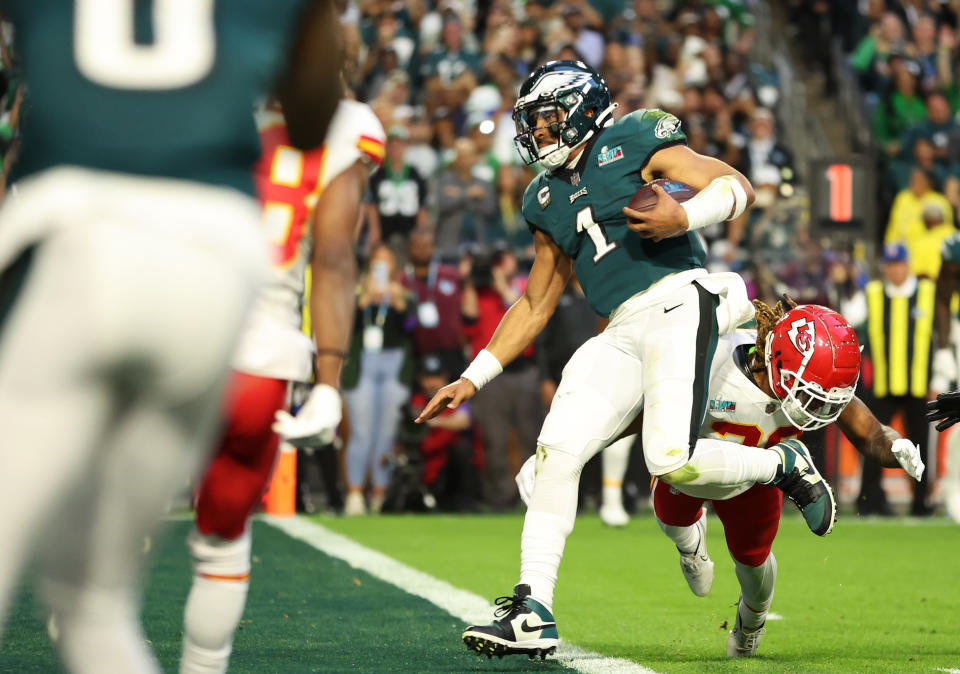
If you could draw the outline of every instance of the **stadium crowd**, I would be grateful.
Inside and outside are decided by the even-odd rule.
[[[754,0],[476,0],[350,0],[341,16],[346,52],[344,78],[349,96],[368,103],[388,133],[384,165],[371,179],[357,231],[357,254],[363,262],[353,343],[343,378],[347,411],[345,509],[351,515],[387,507],[510,508],[518,502],[511,478],[536,445],[535,437],[568,355],[595,329],[596,322],[574,283],[542,339],[471,403],[420,428],[409,423],[426,400],[485,345],[506,309],[521,294],[532,251],[532,234],[518,211],[523,191],[535,173],[520,161],[514,147],[513,107],[520,82],[537,65],[549,59],[579,59],[598,69],[610,86],[619,116],[642,107],[659,107],[679,117],[692,149],[722,159],[743,172],[756,188],[757,204],[740,218],[704,229],[711,271],[728,269],[743,274],[752,295],[772,304],[784,292],[801,303],[818,303],[838,309],[857,327],[867,326],[866,286],[870,262],[850,249],[832,249],[809,235],[809,202],[790,148],[778,138],[777,71],[754,57]],[[960,3],[917,0],[832,3],[792,0],[790,21],[802,30],[841,35],[864,90],[864,106],[871,115],[884,194],[894,194],[884,240],[905,243],[913,274],[937,278],[941,243],[954,232],[955,213],[960,204],[960,93],[956,27]],[[6,169],[16,150],[15,131],[21,96],[4,32],[0,140]],[[383,326],[383,344],[364,344],[365,327]],[[374,286],[390,299],[378,304],[370,300]],[[327,498],[337,508],[343,502],[335,493]],[[810,51],[812,64],[823,56]]]

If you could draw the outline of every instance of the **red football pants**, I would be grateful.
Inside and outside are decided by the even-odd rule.
[[[778,529],[782,506],[782,491],[775,487],[757,484],[742,494],[727,500],[712,500],[714,510],[723,524],[728,549],[735,560],[745,565],[756,566],[763,564],[769,554]],[[654,506],[657,517],[665,524],[675,526],[690,526],[699,519],[704,499],[680,493],[661,480],[656,480],[653,488]]]
[[[198,490],[196,506],[196,525],[200,533],[231,540],[239,537],[267,487],[273,468],[280,439],[271,429],[275,412],[284,407],[287,388],[286,381],[233,372],[227,394],[227,424],[219,449],[207,469]]]

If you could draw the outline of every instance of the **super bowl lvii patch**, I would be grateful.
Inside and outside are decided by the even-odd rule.
[[[605,145],[601,150],[598,156],[598,166],[601,167],[619,160],[625,157],[621,146],[617,146],[611,149],[610,150]]]

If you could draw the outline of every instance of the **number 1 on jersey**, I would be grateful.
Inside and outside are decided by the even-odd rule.
[[[577,212],[577,234],[586,232],[594,244],[596,251],[592,261],[596,264],[606,255],[617,248],[617,243],[608,241],[602,228],[594,219],[592,207],[588,206]]]

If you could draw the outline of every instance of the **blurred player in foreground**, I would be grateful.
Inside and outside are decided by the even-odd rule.
[[[251,530],[248,522],[268,483],[279,443],[278,433],[297,446],[319,447],[330,443],[343,414],[338,382],[353,323],[355,282],[354,233],[368,176],[383,160],[385,138],[381,124],[366,104],[345,100],[340,103],[323,146],[306,154],[291,147],[281,110],[275,105],[257,113],[263,151],[255,173],[259,196],[264,208],[263,226],[271,243],[272,280],[256,301],[233,362],[234,371],[228,393],[228,424],[218,451],[201,482],[196,503],[196,528],[188,539],[194,563],[194,579],[186,605],[181,673],[198,674],[226,671],[234,633],[244,610],[250,575]],[[309,382],[315,368],[317,382],[295,418],[284,412],[288,382]],[[301,331],[301,307],[307,263],[311,270],[310,312],[315,344]]]
[[[785,312],[784,304],[778,302],[774,310],[757,300],[757,330],[743,330],[721,337],[711,370],[710,403],[700,431],[700,438],[725,439],[767,447],[835,421],[849,440],[868,459],[888,467],[902,467],[918,481],[924,469],[918,446],[882,424],[854,394],[860,367],[860,352],[855,332],[840,314],[819,305],[804,305]],[[778,530],[782,507],[782,491],[771,486],[747,483],[727,488],[672,486],[656,479],[653,484],[654,505],[658,523],[680,552],[681,569],[694,595],[705,596],[712,586],[714,565],[706,551],[706,514],[702,503],[709,499],[722,524],[741,590],[735,625],[727,640],[727,657],[752,656],[756,650],[773,597],[778,567],[771,547]],[[834,402],[805,412],[798,418],[784,413],[784,401],[804,389],[818,389],[834,395]],[[534,465],[525,465],[517,479],[522,493],[529,490]]]
[[[208,451],[216,429],[230,357],[246,313],[267,271],[251,170],[260,152],[252,106],[269,89],[278,90],[289,115],[292,144],[307,149],[320,144],[339,98],[337,21],[329,1],[145,2],[2,0],[0,8],[14,25],[29,94],[15,195],[8,197],[0,214],[0,419],[5,441],[0,453],[0,542],[0,619],[6,614],[23,564],[35,550],[41,554],[42,597],[57,622],[59,652],[69,671],[124,674],[159,671],[140,628],[138,582],[146,538],[170,500]]]

